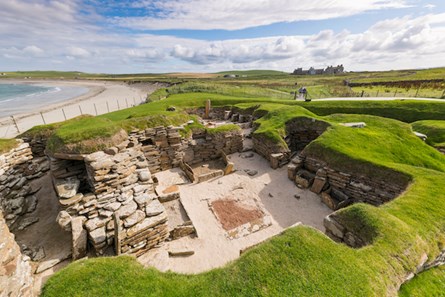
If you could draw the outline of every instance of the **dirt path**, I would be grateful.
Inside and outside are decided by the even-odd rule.
[[[32,262],[33,269],[37,269],[38,266],[43,263],[51,263],[63,259],[70,258],[71,250],[71,233],[63,231],[56,221],[56,218],[60,210],[58,200],[53,188],[50,176],[48,174],[31,182],[31,184],[42,186],[36,194],[38,201],[37,207],[35,211],[22,217],[21,220],[31,217],[40,219],[39,221],[23,230],[12,231],[16,236],[16,240],[19,246],[25,245],[32,250],[37,250],[42,247],[44,252],[44,257],[37,262]],[[34,287],[36,293],[39,292],[43,282],[51,275],[58,270],[67,265],[70,261],[61,261],[63,262],[39,274],[35,275]]]

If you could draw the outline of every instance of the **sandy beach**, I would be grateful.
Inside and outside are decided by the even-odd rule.
[[[0,138],[11,138],[37,125],[46,124],[63,121],[83,114],[98,115],[138,105],[144,102],[148,93],[149,94],[161,86],[149,83],[142,83],[129,85],[123,82],[77,80],[73,81],[57,80],[5,80],[4,83],[29,83],[47,86],[70,86],[74,86],[88,88],[88,93],[56,103],[47,105],[27,113],[15,114],[14,116],[17,126],[14,123],[11,117],[0,118]]]

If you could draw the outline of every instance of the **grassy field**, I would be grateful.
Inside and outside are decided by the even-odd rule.
[[[88,79],[136,82],[165,82],[177,84],[182,84],[182,86],[174,85],[167,90],[160,91],[149,98],[151,101],[159,99],[169,95],[184,92],[209,92],[234,96],[270,96],[274,98],[292,99],[294,95],[290,93],[297,91],[302,86],[307,88],[309,98],[314,99],[336,97],[343,97],[360,96],[364,90],[364,96],[392,97],[396,96],[443,98],[445,89],[445,81],[430,83],[425,82],[399,86],[395,85],[363,86],[351,88],[345,85],[345,81],[352,83],[389,83],[393,84],[401,81],[432,80],[445,80],[445,68],[436,68],[434,69],[389,71],[381,72],[349,72],[337,75],[291,75],[285,72],[269,70],[230,71],[215,73],[172,73],[156,74],[152,73],[130,74],[92,74],[77,72],[38,71],[18,72],[6,72],[6,76],[0,76],[0,79],[11,78],[23,78],[28,77],[38,79]],[[233,74],[239,76],[235,78],[224,78],[224,74]]]
[[[445,296],[445,266],[440,267],[432,269],[422,273],[407,283],[402,286],[399,293],[399,297],[420,297]]]
[[[413,129],[418,132],[428,135],[427,143],[433,146],[440,148],[445,148],[445,120],[441,121],[432,121],[427,120],[423,121],[419,121],[412,124]]]
[[[367,87],[353,87],[352,91],[359,96],[361,96],[363,91],[363,97],[416,97],[423,98],[421,97],[430,98],[438,98],[445,99],[445,88],[442,89],[436,88],[425,87],[421,88],[402,88],[382,86],[371,86]]]
[[[53,151],[62,150],[66,145],[79,143],[80,144],[71,146],[69,152],[88,153],[100,148],[96,143],[102,143],[102,139],[109,137],[113,133],[121,129],[128,131],[163,125],[179,125],[193,119],[186,113],[187,109],[203,106],[206,100],[210,99],[214,107],[232,106],[236,105],[245,108],[256,106],[262,104],[280,104],[279,111],[273,112],[284,118],[289,118],[297,114],[298,107],[304,107],[306,111],[323,116],[340,113],[351,114],[365,114],[391,118],[409,123],[425,119],[434,120],[445,118],[445,102],[409,101],[322,101],[305,102],[267,97],[256,97],[252,95],[248,97],[232,96],[199,92],[201,93],[186,93],[174,94],[165,99],[131,108],[118,111],[92,118],[88,117],[82,117],[63,123],[37,126],[23,134],[29,136],[36,135],[51,136],[48,147]],[[265,129],[271,132],[265,134],[282,143],[275,128],[274,124]],[[166,111],[170,107],[175,107],[176,111]],[[80,143],[89,140],[89,145]]]
[[[0,139],[0,153],[4,153],[9,151],[14,148],[17,144],[18,143],[14,140],[16,139]]]

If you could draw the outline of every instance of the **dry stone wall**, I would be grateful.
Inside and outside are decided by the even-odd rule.
[[[161,127],[152,128],[141,131],[136,130],[130,133],[130,143],[135,144],[141,144],[142,148],[141,148],[148,162],[148,169],[153,173],[170,169],[174,167],[178,167],[181,160],[184,154],[185,142],[181,137],[179,130],[184,128],[171,126],[167,127],[159,126]]]
[[[208,132],[198,136],[195,135],[193,139],[188,141],[187,147],[185,150],[186,154],[184,161],[190,164],[195,164],[211,160],[222,157],[222,153],[229,154],[242,151],[243,147],[243,136],[241,130],[234,130],[221,133],[209,134]]]
[[[179,166],[188,156],[193,163],[214,159],[221,156],[221,152],[231,153],[242,150],[242,132],[237,130],[222,133],[195,135],[197,139],[183,139],[178,131],[183,128],[170,126],[131,131],[128,140],[114,147],[87,155],[59,154],[50,155],[51,171],[55,188],[62,208],[57,220],[60,226],[66,230],[72,232],[73,254],[74,259],[84,257],[90,246],[97,255],[104,254],[108,247],[114,246],[116,253],[129,253],[138,255],[166,240],[171,235],[168,227],[167,216],[162,203],[165,199],[164,195],[155,193],[152,173]],[[178,197],[179,193],[174,193],[170,196]]]
[[[390,201],[401,194],[408,186],[408,182],[394,182],[407,179],[403,177],[395,178],[390,182],[383,180],[371,179],[359,173],[346,173],[329,167],[326,162],[310,157],[305,157],[304,153],[294,157],[288,166],[288,177],[296,183],[300,187],[307,188],[316,193],[321,195],[322,201],[331,209],[336,210],[347,206],[353,203],[362,202],[377,206],[381,205]],[[394,176],[403,174],[394,172]]]
[[[33,159],[32,153],[29,144],[18,139],[17,147],[4,154],[0,155],[0,208],[3,212],[8,226],[12,226],[20,216],[26,213],[34,211],[38,200],[32,195],[39,189],[33,189],[29,184],[29,180],[40,177],[49,169],[48,163],[46,158],[39,158]]]
[[[286,137],[282,140],[286,141],[286,145],[281,144],[260,134],[253,134],[252,138],[255,151],[271,163],[271,167],[275,169],[282,166],[288,162],[291,157],[295,152],[303,150],[308,144],[320,136],[329,126],[329,124],[325,122],[316,120],[313,118],[300,117],[291,120],[286,123]]]
[[[193,133],[192,138],[186,139],[181,137],[179,131],[184,128],[178,127],[168,126],[170,127],[159,127],[148,129],[142,131],[136,130],[130,133],[130,141],[131,145],[140,145],[149,165],[150,172],[154,173],[180,166],[181,161],[191,164],[194,164],[214,159],[221,157],[221,152],[228,154],[241,151],[243,147],[243,136],[241,131],[237,130],[218,133],[208,133],[204,131]]]
[[[139,145],[108,154],[102,151],[84,156],[83,166],[70,160],[57,160],[57,174],[62,173],[63,179],[55,179],[55,185],[61,204],[64,209],[59,215],[59,224],[66,229],[73,231],[73,253],[81,257],[83,253],[78,251],[86,251],[84,233],[77,228],[73,230],[73,219],[81,220],[88,236],[88,241],[97,255],[103,254],[108,246],[113,246],[123,253],[134,253],[147,247],[153,247],[154,242],[158,243],[168,237],[167,226],[163,206],[159,202],[154,192],[153,183],[147,161]],[[87,186],[81,187],[82,182],[77,174],[85,175]],[[77,164],[73,167],[68,167],[63,170],[62,165],[69,166]],[[151,227],[153,232],[147,232]]]
[[[32,291],[33,278],[32,277],[32,271],[29,257],[22,255],[18,245],[14,239],[14,235],[9,230],[4,219],[1,210],[0,213],[0,288],[0,297],[13,296],[33,296]]]
[[[313,118],[300,117],[289,121],[286,124],[286,140],[288,147],[291,151],[300,151],[304,149],[308,144],[320,136],[330,125],[326,122],[320,121]]]

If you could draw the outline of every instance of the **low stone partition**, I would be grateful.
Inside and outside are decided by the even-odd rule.
[[[217,133],[205,133],[198,135],[194,135],[192,140],[189,140],[187,149],[185,151],[184,161],[191,165],[203,162],[220,158],[223,155],[220,153],[231,154],[237,152],[241,152],[243,148],[243,135],[241,130],[234,130],[230,131],[226,131]]]
[[[7,224],[11,228],[21,215],[34,211],[38,200],[32,195],[40,189],[32,189],[28,181],[42,176],[49,168],[46,158],[41,158],[33,159],[32,153],[29,144],[25,143],[21,140],[17,140],[17,147],[4,154],[0,155],[0,210],[3,210]]]
[[[353,248],[359,248],[365,246],[370,243],[370,239],[364,238],[360,236],[350,228],[340,223],[336,218],[336,212],[324,218],[323,222],[325,229],[325,233],[332,239],[337,242],[341,242]]]
[[[183,127],[175,127],[171,126],[167,127],[160,126],[155,128],[150,128],[142,131],[138,130],[132,131],[129,137],[131,145],[141,144],[142,148],[141,148],[148,162],[148,169],[153,173],[170,169],[174,167],[178,167],[180,162],[182,159],[184,154],[183,152],[186,147],[185,142],[182,138],[179,132]]]
[[[288,161],[291,154],[290,150],[282,145],[281,145],[262,135],[253,133],[252,138],[254,151],[270,162],[272,168],[276,169],[284,164]]]
[[[4,219],[2,211],[0,211],[0,288],[0,296],[33,296],[32,289],[33,281],[32,270],[29,257],[22,255],[18,244],[14,241],[15,237],[9,230]]]
[[[322,201],[331,209],[336,210],[347,206],[353,203],[362,202],[378,206],[390,201],[401,194],[405,190],[408,185],[409,179],[401,173],[392,172],[393,178],[389,183],[387,179],[372,179],[359,173],[346,173],[329,167],[326,162],[310,157],[305,157],[303,153],[293,158],[288,167],[288,177],[292,180],[301,188],[308,188],[313,192],[321,195]]]

